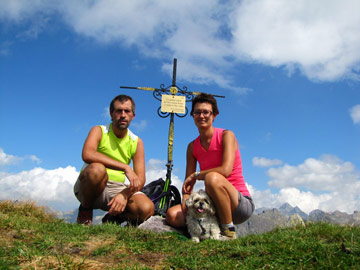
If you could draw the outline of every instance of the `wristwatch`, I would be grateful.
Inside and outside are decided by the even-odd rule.
[[[200,171],[196,171],[194,174],[195,178],[197,179],[200,174]]]

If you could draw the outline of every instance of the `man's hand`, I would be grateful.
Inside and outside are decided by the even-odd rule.
[[[118,194],[112,198],[112,199],[108,204],[109,207],[110,205],[110,208],[108,212],[110,215],[115,216],[122,213],[125,209],[127,205],[128,199],[126,195],[122,193],[120,193]]]
[[[126,171],[125,169],[125,174],[128,179],[130,183],[129,187],[132,192],[136,192],[139,191],[141,183],[140,179],[139,178],[135,172],[129,167]]]

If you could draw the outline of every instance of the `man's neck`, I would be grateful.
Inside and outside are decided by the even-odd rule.
[[[116,136],[117,137],[121,139],[125,137],[126,137],[127,133],[128,133],[128,129],[127,128],[125,129],[117,129],[113,124],[112,127],[113,131]]]

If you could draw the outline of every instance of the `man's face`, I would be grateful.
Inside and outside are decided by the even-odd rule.
[[[116,129],[123,130],[128,128],[135,115],[132,110],[132,104],[130,100],[128,100],[122,103],[120,101],[116,100],[114,103],[114,110],[111,114],[112,122]]]

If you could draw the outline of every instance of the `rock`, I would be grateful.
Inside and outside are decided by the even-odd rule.
[[[159,216],[152,216],[144,222],[138,226],[139,229],[148,230],[158,233],[165,232],[177,232],[182,234],[184,232],[168,225],[163,217]]]
[[[360,225],[360,211],[354,211],[353,215],[352,213],[353,224],[356,225]]]
[[[301,216],[299,214],[295,214],[290,217],[289,218],[286,225],[288,227],[293,227],[301,225],[301,226],[305,227],[305,223]]]
[[[248,220],[241,224],[236,225],[237,231],[238,236],[244,236],[248,234],[257,234],[267,232],[272,230],[277,227],[282,226],[286,226],[287,220],[288,222],[288,217],[284,215],[276,209],[266,210],[261,213],[257,214],[253,214]]]

